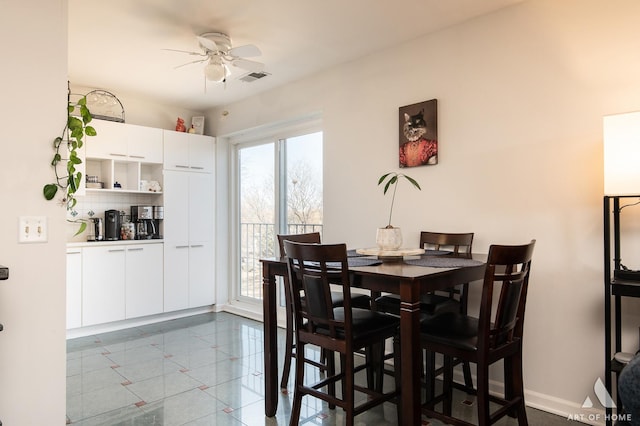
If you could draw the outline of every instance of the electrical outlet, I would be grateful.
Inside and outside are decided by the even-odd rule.
[[[18,239],[18,243],[41,243],[47,241],[47,218],[44,216],[22,216],[19,218]]]

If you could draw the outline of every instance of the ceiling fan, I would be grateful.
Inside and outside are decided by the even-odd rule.
[[[259,62],[247,59],[245,58],[260,56],[261,52],[259,48],[252,44],[235,47],[232,47],[231,39],[227,34],[216,32],[208,32],[200,35],[196,37],[202,52],[187,51],[172,49],[163,49],[165,50],[174,51],[202,57],[202,59],[198,59],[178,66],[177,68],[196,63],[208,62],[204,69],[204,75],[206,80],[217,82],[225,82],[227,78],[231,73],[230,67],[236,67],[253,72],[261,72],[264,68],[264,64]]]

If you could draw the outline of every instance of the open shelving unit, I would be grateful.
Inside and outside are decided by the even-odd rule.
[[[622,269],[621,259],[621,209],[626,207],[620,203],[627,199],[636,198],[640,199],[640,195],[604,196],[604,269],[605,303],[605,384],[607,391],[613,397],[614,393],[613,380],[615,375],[616,382],[624,365],[614,358],[615,354],[622,351],[622,297],[640,297],[640,272],[637,280],[633,279],[629,280],[616,278],[614,272]],[[611,407],[606,407],[606,424],[609,426],[613,424]],[[619,396],[617,396],[616,406],[619,412],[622,406]]]

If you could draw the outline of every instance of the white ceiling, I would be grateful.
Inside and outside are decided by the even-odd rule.
[[[234,102],[334,66],[522,1],[516,0],[326,0],[318,1],[292,0],[69,0],[69,78],[72,84],[111,91],[139,95],[167,104],[200,111]],[[207,82],[205,94],[204,64],[194,64],[175,69],[179,65],[194,60],[192,56],[162,49],[197,51],[198,45],[195,36],[206,32],[224,32],[230,36],[234,46],[253,44],[260,48],[262,56],[254,59],[264,63],[268,77],[249,83],[237,80],[247,73],[236,68],[226,84]]]

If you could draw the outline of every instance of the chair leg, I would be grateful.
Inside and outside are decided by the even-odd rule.
[[[290,291],[288,283],[288,279],[285,278],[284,286],[285,296],[285,303],[286,307],[285,312],[285,320],[286,324],[285,335],[286,333],[285,342],[285,357],[284,361],[283,374],[280,385],[282,392],[286,392],[290,373],[291,363],[291,359],[294,355],[294,322],[293,301],[291,300]]]
[[[478,422],[479,426],[490,425],[489,396],[489,370],[488,365],[480,365],[483,363],[478,363],[477,368],[477,398],[476,402],[478,411]]]
[[[465,387],[467,388],[467,392],[472,391],[474,387],[473,385],[473,381],[471,373],[470,363],[465,361],[462,365],[463,367],[463,372]]]
[[[400,335],[396,334],[393,339],[394,370],[394,374],[395,388],[398,393],[398,396],[396,402],[397,420],[399,425],[402,425],[402,413],[400,401],[401,377],[401,366],[400,345],[399,336]]]
[[[427,402],[431,401],[435,396],[435,353],[429,350],[425,350],[425,381],[426,385],[425,400]]]
[[[294,426],[298,425],[301,411],[302,395],[300,389],[304,383],[304,371],[305,367],[304,358],[304,345],[299,345],[296,352],[296,364],[295,379],[294,392],[293,405],[291,411],[290,426]]]
[[[519,426],[524,426],[528,425],[528,421],[526,412],[526,408],[524,400],[524,391],[523,378],[522,359],[520,355],[504,358],[505,395],[505,399],[509,400],[517,397],[521,398],[521,402],[517,406],[514,411],[509,414],[510,416],[515,417],[517,416]]]
[[[336,372],[335,371],[335,356],[334,352],[330,351],[326,351],[322,351],[325,352],[325,362],[326,367],[327,377],[335,376]],[[334,381],[328,385],[328,394],[332,396],[336,396],[336,385]],[[335,409],[335,404],[329,404],[329,409]]]
[[[283,369],[283,373],[280,385],[282,392],[286,392],[288,383],[291,365],[291,360],[294,355],[293,353],[294,349],[293,340],[293,331],[287,323],[286,333],[285,348],[285,356]]]
[[[346,426],[354,426],[355,397],[354,382],[355,382],[354,373],[354,357],[352,353],[345,356],[341,355],[343,368],[343,398],[346,408]]]
[[[365,357],[367,365],[366,371],[367,379],[367,387],[377,392],[381,393],[383,388],[384,362],[384,342],[377,343],[369,347],[365,348]]]
[[[451,417],[452,409],[453,385],[453,361],[452,357],[444,355],[444,368],[443,391],[444,396],[443,403],[443,414]]]

